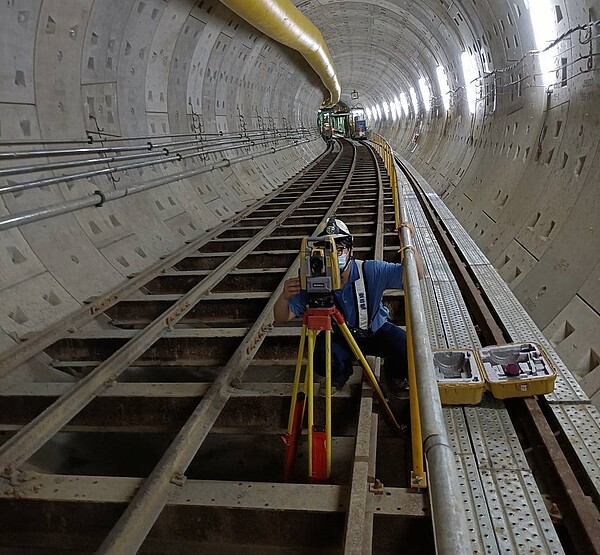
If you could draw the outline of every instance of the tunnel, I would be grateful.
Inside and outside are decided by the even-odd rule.
[[[600,553],[600,154],[600,1],[594,0],[309,0],[254,2],[203,0],[5,0],[0,6],[0,502],[0,555],[55,555],[61,553],[374,553]],[[411,401],[389,402],[403,424],[399,440],[371,377],[362,382],[358,361],[347,392],[333,397],[333,478],[323,485],[305,480],[306,446],[303,438],[292,479],[282,484],[281,468],[300,324],[273,325],[272,310],[285,280],[297,274],[301,238],[316,233],[332,214],[350,223],[356,257],[401,262],[417,248],[424,260],[426,277],[414,285],[424,304],[405,309],[406,291],[384,295],[393,317],[404,326],[422,311],[427,352],[476,350],[475,361],[492,364],[494,345],[519,344],[539,348],[557,380],[551,391],[522,391],[506,401],[488,387],[480,404],[445,398],[437,410],[443,431],[423,438],[424,457],[444,449],[455,489],[412,481]],[[318,113],[337,104],[359,110],[366,120],[367,139],[320,135]],[[398,227],[396,184],[403,195],[416,237]],[[444,533],[444,519],[461,523],[453,536]],[[368,357],[375,374],[384,370],[382,361]],[[437,475],[430,459],[427,477]]]

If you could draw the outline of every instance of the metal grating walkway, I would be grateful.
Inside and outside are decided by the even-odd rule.
[[[476,407],[446,407],[444,411],[448,433],[454,449],[462,486],[474,553],[483,554],[564,553],[561,545],[504,404],[486,395],[482,404]],[[440,248],[435,241],[424,213],[404,174],[398,171],[403,190],[404,198],[417,229],[418,245],[427,269],[422,291],[425,298],[428,324],[433,333],[432,348],[477,348],[481,345],[457,284]],[[456,242],[458,246],[469,245],[473,259],[479,264],[488,264],[484,257],[460,225],[454,220],[453,230],[461,230],[467,238]],[[441,201],[434,203],[444,222],[448,216],[449,211]],[[428,187],[427,192],[430,199],[433,194]],[[423,186],[422,177],[418,182]]]
[[[572,374],[557,355],[553,347],[520,304],[508,286],[444,203],[428,184],[408,162],[402,162],[411,172],[443,221],[444,225],[450,234],[480,285],[514,342],[527,341],[536,341],[544,347],[556,366],[558,373],[554,393],[545,396],[562,430],[570,443],[596,491],[596,495],[600,497],[600,413],[593,405]]]

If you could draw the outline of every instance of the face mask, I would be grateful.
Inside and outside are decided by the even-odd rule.
[[[348,257],[346,253],[343,253],[338,255],[338,265],[341,273],[345,268],[346,266],[348,261]]]

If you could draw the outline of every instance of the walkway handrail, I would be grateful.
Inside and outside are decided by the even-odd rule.
[[[410,405],[412,459],[411,486],[417,488],[427,488],[427,483],[423,460],[423,447],[421,427],[421,422],[418,398],[412,332],[412,327],[409,316],[410,307],[405,294],[406,333],[407,337],[408,370]],[[371,138],[384,162],[390,181],[394,205],[395,227],[399,234],[401,230],[401,221],[398,199],[397,176],[391,147],[384,138],[376,133],[372,133]],[[408,283],[407,264],[404,259],[405,247],[402,241],[403,246],[400,252],[404,270],[403,283]]]
[[[383,160],[387,171],[390,177],[390,184],[392,192],[394,205],[395,227],[398,231],[401,222],[398,199],[398,184],[396,168],[394,163],[393,152],[390,146],[382,136],[374,132],[370,132],[370,137],[377,147],[378,152]]]
[[[416,253],[410,231],[405,225],[400,228],[405,277],[404,284],[407,321],[407,337],[410,341],[409,348],[413,352],[418,400],[423,436],[423,445],[429,478],[428,488],[431,505],[432,519],[437,553],[444,555],[469,553],[471,549],[463,499],[460,489],[457,467],[453,450],[447,436],[437,382],[433,368],[433,358],[417,270]],[[396,216],[399,224],[409,221],[409,216],[397,178],[397,170],[392,149],[385,139],[376,133],[372,133],[371,138],[383,152],[382,157],[388,168],[392,182]]]

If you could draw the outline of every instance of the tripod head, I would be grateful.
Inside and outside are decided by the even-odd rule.
[[[337,249],[334,236],[329,235],[314,237],[306,237],[302,240],[301,251],[300,276],[301,288],[307,291],[309,301],[308,308],[330,308],[334,306],[334,291],[341,289],[341,279],[337,256]]]

